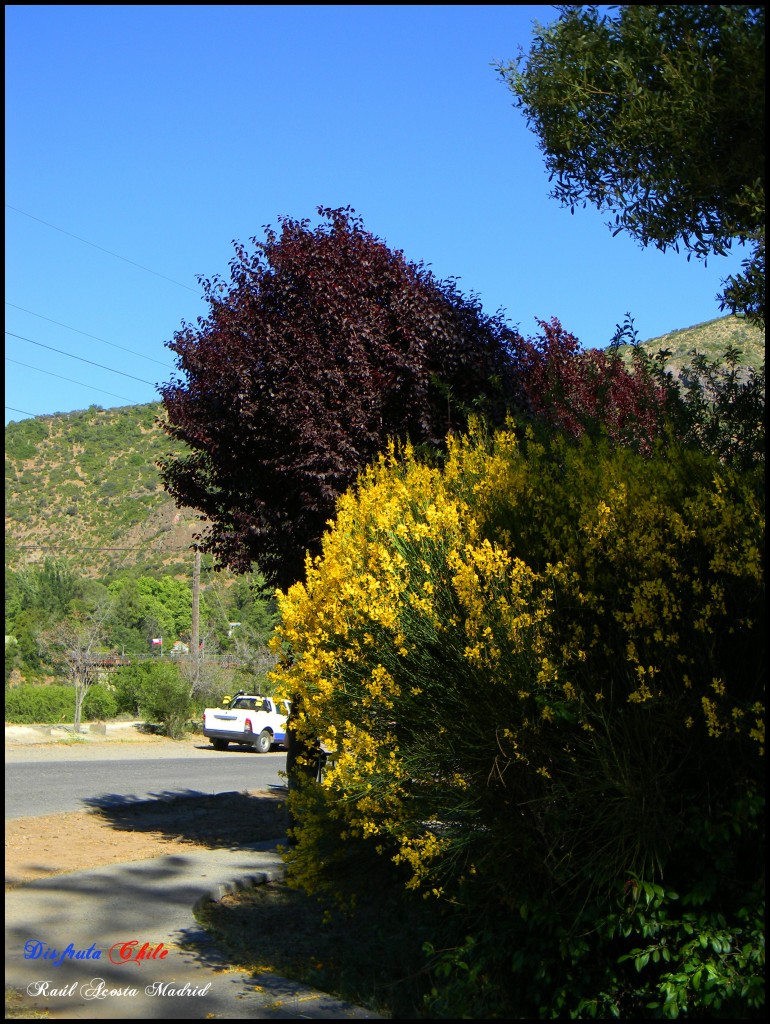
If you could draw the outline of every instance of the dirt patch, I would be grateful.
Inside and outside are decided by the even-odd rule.
[[[87,757],[98,757],[106,750],[127,746],[149,750],[176,750],[192,741],[208,744],[208,740],[198,733],[181,740],[169,739],[159,733],[158,727],[141,722],[85,722],[77,733],[71,725],[5,725],[5,756],[27,751],[34,758],[35,751],[45,751],[48,758],[51,751],[76,748]]]
[[[241,847],[282,838],[286,829],[284,793],[255,791],[168,800],[128,801],[124,804],[81,811],[7,821],[5,827],[6,849],[6,887],[54,875],[188,851],[191,846],[214,848]]]

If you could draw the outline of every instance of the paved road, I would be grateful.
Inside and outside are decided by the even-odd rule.
[[[201,794],[251,790],[265,790],[284,784],[279,774],[285,768],[285,752],[262,754],[235,751],[217,752],[204,747],[197,753],[180,758],[123,756],[106,760],[56,760],[6,764],[6,820],[83,809],[92,806],[94,800],[119,803],[131,798],[140,799],[162,796]]]

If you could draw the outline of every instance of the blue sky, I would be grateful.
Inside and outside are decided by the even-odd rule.
[[[196,276],[226,275],[234,239],[245,242],[283,215],[314,219],[317,206],[353,206],[369,230],[413,260],[430,264],[437,277],[458,277],[462,291],[476,292],[489,313],[502,308],[525,335],[536,333],[536,320],[556,317],[587,347],[606,345],[626,312],[631,312],[642,340],[721,316],[716,297],[722,279],[739,268],[739,254],[700,263],[681,254],[642,250],[623,234],[613,238],[602,215],[589,208],[571,214],[550,197],[542,153],[491,65],[529,47],[534,19],[546,24],[557,17],[554,7],[533,5],[155,6],[8,5],[6,18],[6,421],[100,405],[106,408],[158,400],[155,386],[173,375],[173,356],[164,346],[181,324],[206,313]]]

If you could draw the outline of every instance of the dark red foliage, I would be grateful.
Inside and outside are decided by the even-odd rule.
[[[285,587],[303,577],[305,551],[315,552],[338,497],[391,438],[410,439],[416,444],[441,445],[450,430],[464,426],[468,410],[479,407],[495,421],[504,414],[513,377],[510,351],[517,337],[500,315],[486,316],[475,298],[464,297],[452,282],[438,282],[422,264],[413,264],[365,230],[351,210],[319,209],[321,225],[311,230],[310,222],[282,218],[279,231],[267,228],[265,241],[252,240],[253,252],[237,243],[229,281],[201,281],[211,312],[194,327],[185,323],[170,344],[182,377],[161,387],[169,433],[188,444],[190,455],[165,461],[161,470],[165,485],[179,504],[197,509],[209,522],[201,546],[215,554],[219,563],[244,572],[255,562],[269,582]]]
[[[518,353],[520,399],[530,415],[571,436],[578,437],[587,431],[602,430],[615,442],[648,454],[656,438],[662,437],[669,404],[668,391],[640,360],[628,368],[613,348],[602,350],[583,350],[575,337],[566,331],[556,319],[549,321],[538,321],[543,332],[538,338],[520,342]]]

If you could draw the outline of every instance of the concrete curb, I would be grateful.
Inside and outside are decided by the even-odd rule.
[[[198,852],[185,856],[172,855],[64,875],[25,884],[6,894],[6,987],[17,994],[16,1016],[37,1016],[41,1010],[51,1019],[384,1019],[377,1014],[268,972],[258,975],[232,968],[214,939],[194,919],[197,907],[285,876],[273,844],[258,844],[264,848]],[[166,944],[168,957],[127,964],[111,951],[130,940]],[[29,940],[60,950],[73,943],[75,950],[86,950],[96,944],[100,958],[62,958],[58,963],[24,953]],[[93,996],[100,980],[107,994]]]
[[[230,881],[217,884],[210,892],[199,897],[195,902],[192,909],[194,915],[208,903],[213,902],[218,902],[224,897],[246,891],[266,883],[281,880],[285,875],[285,871],[279,869],[273,872],[259,872],[253,875],[246,875]]]

